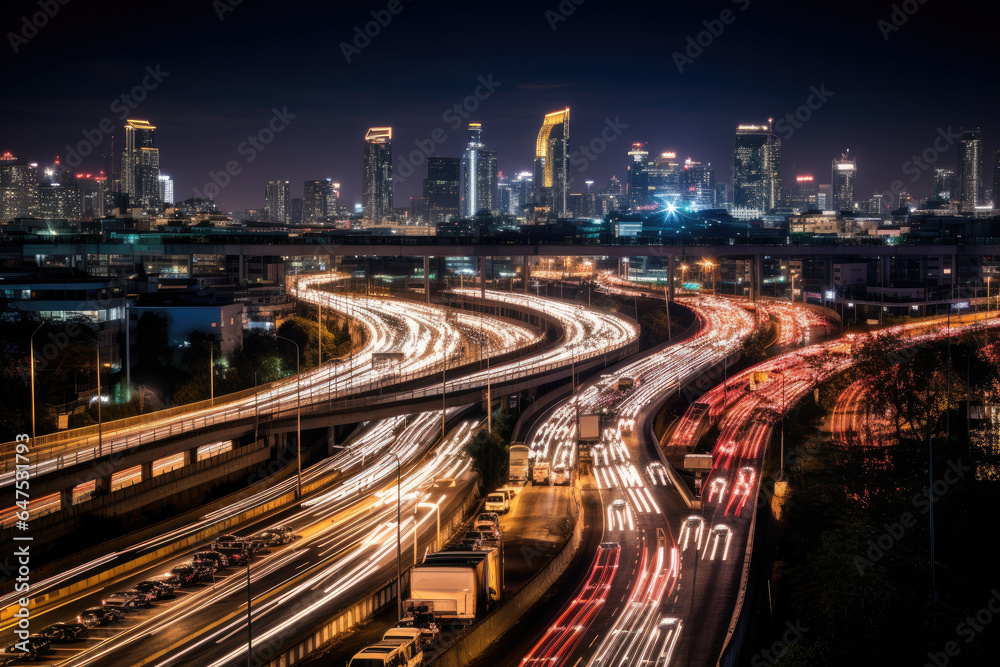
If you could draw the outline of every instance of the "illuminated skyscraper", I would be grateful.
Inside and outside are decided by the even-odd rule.
[[[570,108],[547,114],[539,131],[536,142],[534,181],[536,189],[536,202],[548,207],[555,215],[564,216],[567,212],[568,178],[568,162],[570,153],[568,149]]]
[[[715,187],[714,170],[710,163],[704,164],[692,160],[688,157],[685,161],[681,174],[681,185],[680,200],[686,206],[696,211],[715,208]]]
[[[154,127],[148,121],[130,119],[125,121],[125,144],[122,156],[122,169],[121,174],[122,192],[128,195],[129,205],[144,208],[158,207],[161,202],[160,197],[159,172],[160,167],[158,150],[155,146]]]
[[[328,211],[328,206],[333,192],[331,179],[324,180],[304,181],[303,196],[301,207],[301,222],[321,222],[326,220],[328,215],[333,214]]]
[[[781,188],[780,166],[781,160],[781,140],[773,133],[770,122],[766,125],[741,125],[737,127],[734,150],[733,206],[761,213],[765,213],[779,204]]]
[[[832,163],[832,176],[833,210],[839,211],[848,210],[854,210],[855,198],[856,161],[849,158],[849,154],[845,154],[839,159],[835,159]]]
[[[795,181],[795,187],[792,189],[790,205],[793,209],[803,212],[820,208],[817,185],[812,175],[797,175]]]
[[[932,198],[936,200],[947,201],[952,201],[954,192],[955,171],[948,169],[940,169],[935,169],[933,187]]]
[[[963,212],[973,212],[976,207],[984,203],[983,182],[983,167],[982,138],[980,129],[962,131],[958,147],[958,166],[956,183],[957,197],[953,196],[959,203],[959,210]]]
[[[493,212],[497,210],[498,174],[497,155],[495,151],[487,150],[481,140],[482,125],[478,123],[470,123],[468,127],[469,133],[469,141],[462,159],[462,216],[471,217],[482,210]]]
[[[172,180],[169,176],[160,174],[158,179],[160,192],[160,202],[166,204],[171,204],[175,203],[174,196],[174,185]]]
[[[290,202],[290,185],[288,181],[282,181],[268,181],[265,187],[265,216],[267,221],[276,223],[285,224],[289,223],[289,216],[291,207]]]
[[[428,175],[423,184],[423,192],[428,222],[433,223],[444,222],[459,215],[460,207],[460,182],[461,162],[460,158],[430,157],[427,162],[428,166]]]
[[[630,158],[628,163],[626,184],[628,205],[630,209],[635,210],[648,203],[648,152],[641,143],[633,143],[628,154]]]
[[[363,174],[363,216],[366,220],[374,222],[384,222],[391,216],[393,209],[393,186],[391,140],[392,127],[377,127],[368,129],[365,139]]]
[[[0,156],[0,223],[18,218],[38,216],[39,211],[39,196],[37,172],[35,168],[18,160],[11,153],[7,152]]]

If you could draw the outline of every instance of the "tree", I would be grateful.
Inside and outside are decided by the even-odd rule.
[[[490,433],[483,427],[465,446],[465,451],[472,460],[472,469],[479,474],[484,486],[488,491],[492,491],[505,482],[508,474],[509,450],[507,443],[497,432]]]

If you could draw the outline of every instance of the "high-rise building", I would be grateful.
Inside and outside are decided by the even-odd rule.
[[[536,201],[558,216],[565,216],[567,212],[569,144],[569,128],[570,108],[546,114],[536,140],[534,179],[536,190]]]
[[[672,151],[661,152],[658,157],[650,161],[647,167],[648,179],[648,202],[661,209],[665,204],[680,205],[683,189],[683,166],[677,161],[676,152]]]
[[[833,160],[831,170],[832,177],[833,207],[836,211],[854,210],[855,206],[856,161],[850,158],[848,153],[842,155],[840,159]]]
[[[289,223],[289,216],[291,207],[290,202],[290,185],[288,181],[282,181],[267,181],[265,188],[265,203],[264,210],[267,221],[276,223],[285,224]]]
[[[958,165],[956,187],[960,212],[974,212],[976,207],[984,203],[983,190],[983,160],[981,131],[977,129],[967,131],[963,129],[958,147]]]
[[[301,222],[309,223],[326,221],[329,215],[334,215],[336,211],[329,211],[329,203],[333,197],[333,185],[330,179],[325,180],[304,181],[303,195],[301,206]]]
[[[76,188],[56,183],[42,183],[39,187],[39,214],[41,218],[50,220],[55,219],[79,219],[81,215],[79,208],[79,197]]]
[[[329,192],[326,193],[326,216],[328,220],[336,217],[341,214],[340,201],[340,194],[341,184],[338,182],[331,182]]]
[[[289,220],[290,224],[297,225],[302,224],[302,209],[303,211],[302,202],[303,202],[302,198],[291,198],[291,206]]]
[[[37,172],[35,168],[19,160],[9,152],[5,152],[0,158],[0,222],[12,220],[16,218],[35,217],[39,212],[39,196]]]
[[[716,205],[720,208],[726,208],[730,202],[729,201],[729,183],[716,183]]]
[[[714,170],[710,163],[704,164],[686,158],[681,174],[681,188],[680,201],[687,207],[696,211],[716,208]]]
[[[633,143],[628,153],[629,159],[626,180],[626,190],[628,207],[634,211],[648,204],[648,152],[641,143]]]
[[[801,212],[818,209],[819,205],[817,183],[812,175],[797,175],[795,181],[795,187],[791,190],[790,207]]]
[[[427,162],[428,174],[423,183],[423,193],[428,223],[444,222],[459,215],[461,201],[460,196],[460,184],[461,162],[460,158],[434,157],[429,157]]]
[[[781,188],[781,141],[774,133],[770,121],[765,125],[741,125],[737,126],[734,150],[733,206],[739,208],[762,214],[773,208],[779,203]]]
[[[934,172],[934,177],[932,195],[932,199],[944,201],[952,201],[954,190],[955,172],[949,169],[937,168]]]
[[[392,131],[391,127],[375,127],[368,130],[365,139],[363,170],[363,217],[370,222],[385,222],[393,213],[393,187],[391,137]]]
[[[518,211],[527,204],[535,201],[536,189],[535,189],[533,172],[529,171],[523,171],[518,173],[515,177],[513,185],[513,190],[518,199]]]
[[[498,169],[496,152],[486,149],[481,139],[482,127],[480,123],[469,123],[469,140],[462,159],[462,216],[471,217],[483,210],[494,212],[498,209],[497,201],[498,195]]]
[[[160,174],[158,178],[160,201],[164,204],[171,204],[175,203],[174,196],[174,185],[172,179],[166,175]]]
[[[998,149],[995,154],[994,170],[993,175],[993,186],[992,199],[994,209],[1000,208],[1000,149]]]
[[[125,123],[125,145],[122,156],[122,167],[121,176],[123,193],[128,195],[129,205],[144,208],[154,208],[160,205],[159,164],[159,154],[155,144],[154,132],[156,128],[147,121],[128,119]]]
[[[499,213],[504,214],[512,215],[516,214],[516,197],[514,193],[514,186],[510,179],[504,176],[502,172],[498,172],[497,199],[497,209]]]

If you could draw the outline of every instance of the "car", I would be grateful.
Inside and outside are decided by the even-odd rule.
[[[499,530],[500,526],[500,522],[499,515],[495,512],[484,512],[477,515],[472,528],[478,530],[492,528]]]
[[[469,530],[465,532],[463,539],[478,539],[484,542],[496,541],[500,539],[499,531],[486,529],[481,530]]]
[[[192,557],[192,562],[199,566],[209,567],[215,571],[226,568],[229,564],[229,558],[223,554],[217,551],[203,551],[195,553]]]
[[[199,582],[212,580],[214,575],[211,571],[190,562],[186,562],[172,569],[171,574],[178,576],[184,585],[192,584]]]
[[[99,606],[86,609],[78,615],[77,620],[80,623],[88,627],[104,626],[113,622],[117,622],[123,620],[124,616],[118,609],[110,607]]]
[[[617,511],[624,511],[626,506],[625,500],[621,499],[615,499],[611,504],[612,508],[613,508]]]
[[[122,609],[133,609],[148,606],[148,597],[142,593],[134,592],[124,591],[113,593],[102,600],[102,606],[114,607]]]
[[[213,549],[218,549],[218,547],[232,542],[240,541],[243,539],[238,536],[232,534],[228,534],[217,537],[213,542]]]
[[[51,651],[51,645],[48,639],[38,634],[31,634],[25,641],[8,645],[4,648],[2,653],[4,660],[3,664],[12,664],[22,660],[33,661],[42,659],[41,656]],[[27,651],[21,650],[27,647]]]
[[[483,545],[481,539],[460,539],[453,543],[453,545],[447,550],[460,551],[477,551],[482,549]]]
[[[483,508],[488,512],[507,513],[510,509],[510,499],[508,494],[504,492],[496,492],[488,494]]]
[[[63,643],[68,643],[82,640],[88,636],[88,630],[87,626],[81,623],[56,623],[41,630],[38,634],[52,642]]]
[[[276,546],[288,544],[292,542],[299,537],[288,526],[279,526],[266,529],[255,535],[253,539],[261,540],[265,546]]]
[[[234,566],[244,566],[252,557],[251,552],[243,546],[243,543],[234,542],[229,545],[222,546],[218,548],[218,552],[224,555],[228,560],[229,565]]]
[[[153,580],[145,580],[130,588],[128,592],[134,592],[141,593],[147,596],[148,601],[158,601],[163,599],[176,597],[175,596],[173,587],[167,585]]]
[[[182,585],[181,579],[177,574],[166,573],[166,574],[154,576],[148,581],[150,581],[167,586],[174,590],[179,589]]]

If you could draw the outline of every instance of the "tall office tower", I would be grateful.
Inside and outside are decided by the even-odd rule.
[[[267,221],[282,224],[287,224],[289,220],[290,207],[290,185],[288,181],[282,181],[267,181],[265,188],[265,199],[264,214]]]
[[[328,216],[333,214],[328,208],[333,192],[331,179],[324,180],[304,181],[301,217],[301,222],[325,222]]]
[[[509,178],[505,177],[502,172],[498,172],[497,189],[497,209],[499,213],[504,214],[512,215],[516,213],[516,199],[513,185]]]
[[[481,138],[482,126],[478,123],[469,123],[469,140],[462,159],[462,216],[471,217],[483,210],[492,212],[497,210],[498,169],[496,151],[486,150]]]
[[[887,212],[885,202],[885,198],[883,194],[876,192],[868,202],[867,213],[871,215],[881,215]]]
[[[934,172],[934,176],[932,196],[933,200],[949,201],[953,201],[955,172],[949,169],[937,168]]]
[[[992,200],[994,209],[1000,208],[1000,149],[998,149],[995,154],[995,158],[993,178],[993,185]]]
[[[122,168],[121,172],[122,192],[128,196],[130,206],[146,208],[156,207],[160,204],[159,193],[159,154],[155,144],[154,136],[155,126],[144,120],[127,119],[125,123],[125,145],[122,156]]]
[[[460,184],[461,162],[460,158],[434,157],[429,157],[427,162],[428,168],[428,174],[423,183],[423,195],[429,223],[444,222],[459,215],[460,207]]]
[[[628,163],[626,182],[626,191],[628,208],[634,210],[648,203],[648,184],[649,180],[648,173],[648,152],[641,143],[633,143],[628,153],[630,159]]]
[[[519,204],[519,208],[524,206],[529,203],[536,201],[535,197],[536,191],[533,172],[529,171],[521,171],[515,177],[514,184],[514,190],[517,195]]]
[[[329,192],[326,193],[326,205],[325,212],[328,220],[337,217],[340,213],[340,194],[341,184],[337,182],[331,182]]]
[[[685,161],[681,174],[681,193],[680,200],[687,206],[696,211],[716,208],[714,170],[710,163],[704,164],[692,160],[688,157]]]
[[[363,170],[363,217],[370,222],[383,222],[391,216],[393,209],[393,186],[391,140],[392,127],[377,127],[368,129],[365,139]]]
[[[733,206],[764,213],[776,206],[780,200],[781,184],[780,166],[781,160],[781,143],[779,138],[774,134],[770,122],[766,125],[738,125],[734,146],[734,163]]]
[[[716,183],[716,205],[720,208],[726,208],[729,204],[729,183]]]
[[[172,180],[169,176],[160,174],[158,178],[160,202],[164,204],[171,204],[175,203],[174,196],[174,185]]]
[[[0,223],[18,218],[38,216],[39,211],[39,197],[37,172],[35,168],[19,160],[9,152],[5,152],[0,158]]]
[[[302,198],[292,198],[289,219],[290,224],[299,225],[302,221]]]
[[[813,175],[797,175],[795,182],[795,187],[791,190],[790,207],[802,212],[819,208],[817,187]]]
[[[649,203],[661,208],[667,203],[679,205],[683,189],[683,167],[677,160],[676,153],[672,151],[665,151],[648,163],[647,169],[648,175],[648,189]]]
[[[850,158],[848,152],[832,162],[831,172],[832,176],[833,208],[838,211],[854,209],[855,199],[856,161]]]
[[[983,203],[983,169],[982,137],[979,129],[965,131],[963,128],[958,147],[958,165],[956,187],[960,212],[973,212],[977,206]]]
[[[833,199],[832,194],[832,184],[821,184],[817,186],[817,208],[824,211],[831,210],[832,203]]]
[[[534,179],[536,190],[536,201],[543,206],[547,206],[556,216],[564,216],[567,212],[568,178],[568,162],[570,153],[568,149],[570,108],[546,114],[536,140]]]
[[[76,188],[56,183],[44,183],[39,186],[39,216],[44,219],[79,219],[80,215],[79,206],[79,196]]]
[[[624,191],[622,182],[614,175],[608,181],[604,199],[599,198],[595,202],[595,213],[602,214],[612,210],[622,211],[626,208],[625,203]],[[603,203],[597,205],[597,201],[602,201]]]

